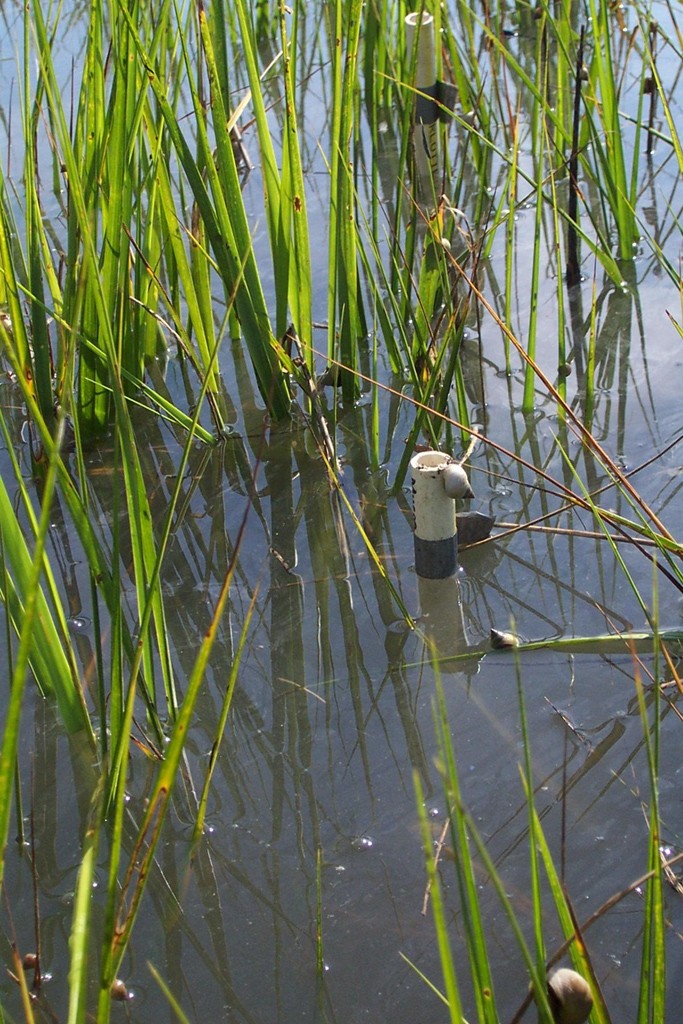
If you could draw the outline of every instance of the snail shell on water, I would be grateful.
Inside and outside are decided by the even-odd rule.
[[[121,1001],[127,1001],[129,997],[129,994],[125,984],[120,978],[116,978],[111,984],[110,993],[112,1000]]]
[[[520,644],[520,638],[514,633],[507,631],[500,631],[491,627],[490,634],[490,639],[491,647],[495,650],[499,650],[518,647]]]
[[[588,1019],[593,1005],[593,999],[590,987],[584,978],[575,971],[564,968],[555,972],[548,980],[548,996],[550,1005],[556,1024],[582,1024]]]
[[[448,497],[453,499],[460,498],[470,498],[474,497],[474,493],[471,487],[467,474],[460,463],[456,462],[452,462],[445,466],[441,472],[445,491]]]

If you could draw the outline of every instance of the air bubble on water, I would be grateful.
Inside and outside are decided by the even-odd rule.
[[[374,844],[373,840],[370,836],[362,835],[354,840],[352,844],[356,849],[361,850],[367,850],[372,848]]]
[[[67,619],[67,624],[71,633],[79,634],[82,633],[88,629],[90,625],[90,619],[84,616],[74,616]]]

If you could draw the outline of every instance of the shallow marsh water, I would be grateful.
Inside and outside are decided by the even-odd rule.
[[[168,627],[181,692],[243,525],[238,570],[189,741],[183,779],[122,976],[135,997],[119,1011],[138,1022],[171,1013],[146,965],[153,963],[191,1018],[262,1022],[323,1019],[345,1023],[389,1017],[396,1023],[443,1019],[444,1010],[401,953],[438,985],[441,980],[432,922],[422,911],[426,879],[415,805],[414,772],[422,781],[436,837],[444,820],[433,719],[436,682],[423,632],[435,641],[465,798],[513,897],[517,911],[529,928],[527,812],[517,766],[521,756],[518,687],[521,679],[534,759],[537,809],[557,858],[566,815],[566,880],[580,921],[647,868],[647,765],[630,652],[564,654],[542,650],[521,655],[480,652],[491,628],[514,628],[531,639],[644,627],[642,611],[608,545],[602,539],[523,530],[462,555],[458,577],[441,583],[419,583],[414,572],[409,489],[391,490],[414,411],[388,394],[381,404],[379,469],[374,469],[369,395],[339,413],[337,428],[346,489],[418,629],[409,630],[352,523],[330,490],[323,466],[298,417],[291,428],[268,425],[237,347],[225,345],[221,370],[235,408],[234,434],[213,450],[196,447],[187,472],[184,501],[163,571]],[[592,429],[610,453],[632,470],[674,445],[633,479],[676,537],[683,535],[680,495],[680,341],[665,313],[676,315],[677,290],[641,254],[624,271],[627,287],[619,289],[596,272],[597,389]],[[47,1003],[62,1020],[66,1003],[67,939],[90,781],[86,767],[48,706],[36,699],[24,722],[26,766],[31,769],[34,822]],[[572,485],[572,473],[557,457],[555,438],[567,433],[553,402],[539,393],[533,416],[521,415],[522,374],[506,375],[500,331],[485,319],[478,339],[472,327],[464,355],[472,416],[493,441]],[[634,1020],[640,971],[641,896],[634,892],[586,934],[613,1020]],[[498,523],[526,524],[562,503],[544,482],[501,453],[481,444],[471,457],[472,507],[492,514]],[[92,615],[85,569],[56,505],[51,542],[55,563],[64,566],[63,583],[85,676],[92,670]],[[198,847],[190,847],[194,803],[203,780],[234,652],[254,594],[256,608],[212,788],[206,834]],[[136,429],[153,511],[162,512],[170,497],[181,439],[155,417],[141,411]],[[480,879],[499,998],[510,1018],[526,992],[526,979],[500,908],[483,872]],[[666,844],[682,849],[678,717],[662,698],[661,792]],[[14,849],[9,856],[4,950],[15,934],[21,950],[31,948],[33,895],[29,859]],[[106,440],[92,451],[88,468],[93,507],[106,533],[120,482]],[[533,208],[517,213],[518,304],[513,327],[524,338],[529,290],[525,263],[533,244]],[[680,895],[668,892],[671,1021],[675,1020],[683,971]],[[557,363],[555,271],[551,253],[539,301],[549,340],[538,360],[551,368]],[[648,209],[680,206],[681,188],[657,152]],[[153,772],[142,752],[131,761],[129,814],[138,820]],[[570,334],[579,343],[589,334],[593,283],[589,275],[576,296]],[[455,878],[446,855],[442,867],[457,966],[461,937]],[[661,627],[681,625],[680,593],[660,578],[658,596]],[[652,593],[652,565],[626,545],[622,554],[642,593]],[[592,488],[607,481],[578,443],[566,443]],[[323,977],[317,971],[317,856],[321,858]],[[320,202],[313,233],[324,244],[328,203],[324,185],[311,175]],[[493,297],[506,269],[495,254],[482,275]],[[180,364],[172,361],[164,371],[171,396],[187,386]],[[593,520],[573,512],[553,520],[563,528],[595,530]],[[256,169],[247,185],[258,237],[260,182]],[[584,401],[580,369],[574,362],[568,393],[578,409]],[[15,986],[1,980],[2,1004],[18,1017]],[[133,612],[135,591],[124,553],[123,598]],[[547,945],[562,938],[549,912]],[[318,300],[324,318],[326,283],[321,279]],[[1,387],[8,407],[14,396],[7,381]]]
[[[233,467],[247,457],[238,436],[213,453],[198,482],[188,473],[188,508],[176,533],[164,574],[169,625],[180,686],[208,619],[243,514],[249,509],[238,574],[189,743],[185,777],[123,976],[136,997],[127,1007],[134,1020],[163,1012],[164,1001],[145,967],[149,959],[168,981],[192,1020],[210,1015],[251,1021],[328,1018],[354,1020],[386,1015],[403,1020],[438,1018],[440,1005],[399,954],[403,953],[437,983],[439,974],[431,920],[421,914],[425,883],[412,774],[421,775],[436,834],[444,821],[433,728],[434,677],[424,642],[402,622],[355,534],[341,523],[319,462],[282,431],[267,439],[252,499]],[[581,919],[646,870],[642,801],[647,793],[646,762],[629,653],[563,655],[541,651],[522,656],[520,667],[537,779],[537,806],[552,847],[559,854],[562,806],[567,818],[567,882]],[[410,526],[400,502],[382,498],[383,483],[349,463],[346,486],[376,490],[376,542],[406,603],[446,656],[481,647],[491,625],[505,628],[512,618],[526,637],[603,632],[608,622],[640,619],[602,541],[553,539],[525,532],[464,557],[456,580],[419,584],[413,571]],[[523,917],[527,903],[527,817],[517,766],[521,754],[516,673],[513,656],[504,651],[442,666],[442,678],[466,799]],[[64,1000],[65,945],[87,801],[75,807],[64,773],[83,789],[82,767],[48,709],[40,703],[26,725],[26,750],[31,749],[44,962],[54,977],[45,990],[58,1015]],[[632,895],[590,932],[591,949],[610,1004],[629,1020],[637,991],[641,896]],[[191,861],[192,806],[205,771],[237,637],[256,586],[256,610],[212,790],[207,833]],[[523,997],[525,985],[502,914],[481,878],[503,1003],[512,1009]],[[671,845],[679,842],[678,718],[662,703],[662,794]],[[30,864],[14,850],[10,862],[9,902],[21,949],[31,945]],[[89,663],[87,602],[75,566],[70,592],[84,665]],[[139,816],[153,773],[141,754],[131,762],[130,815]],[[114,482],[103,447],[93,456],[92,486],[105,516]],[[322,930],[326,968],[322,985],[316,978],[316,851],[322,856]],[[473,477],[484,508],[521,499],[513,490],[503,497],[484,466]],[[148,463],[163,505],[166,485],[158,470],[169,454],[154,423]],[[457,951],[458,917],[454,878],[445,859],[443,868]],[[53,542],[64,564],[69,562],[68,538],[55,526]],[[531,495],[522,513],[506,508],[505,518],[534,515],[539,499]],[[677,616],[677,600],[662,592],[662,608]],[[549,941],[560,940],[549,919]]]

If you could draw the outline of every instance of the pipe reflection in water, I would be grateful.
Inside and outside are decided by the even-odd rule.
[[[424,631],[431,650],[439,661],[444,660],[444,670],[448,671],[448,660],[467,652],[468,645],[463,615],[460,582],[457,575],[441,580],[418,578],[418,587],[420,610],[420,624],[424,626]]]

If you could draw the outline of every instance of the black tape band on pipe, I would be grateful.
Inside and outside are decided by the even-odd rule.
[[[434,579],[444,579],[454,574],[457,567],[457,536],[437,541],[426,541],[414,534],[415,564],[417,574],[423,578]]]
[[[416,96],[415,115],[416,122],[426,124],[433,124],[437,122],[439,118],[439,108],[438,104],[439,94],[439,83],[435,82],[432,86],[422,88]]]

